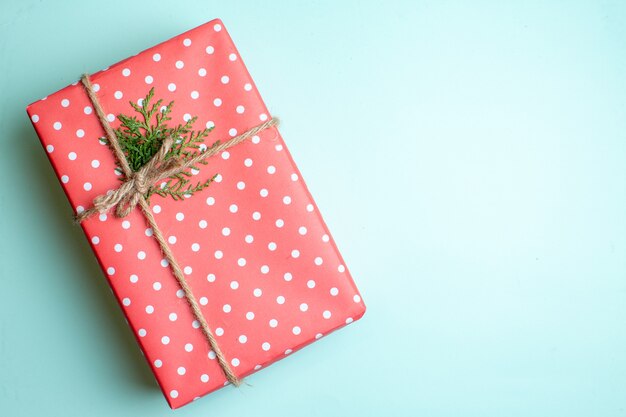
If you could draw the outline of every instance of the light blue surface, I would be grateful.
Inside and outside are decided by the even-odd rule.
[[[626,408],[626,2],[558,2],[312,2],[104,1],[100,2],[1,0],[0,25],[0,259],[0,415],[10,417],[172,416],[78,227],[71,225],[72,213],[25,113],[25,105],[76,80],[83,71],[92,72],[215,17],[222,17],[270,109],[282,118],[284,136],[369,306],[365,318],[249,378],[250,386],[224,389],[175,412],[180,416],[625,416]]]

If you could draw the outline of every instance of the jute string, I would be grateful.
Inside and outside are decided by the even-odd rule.
[[[149,189],[157,182],[178,174],[206,159],[242,142],[267,128],[278,125],[278,119],[272,118],[223,143],[209,148],[195,157],[183,162],[174,158],[164,159],[176,139],[169,137],[164,140],[161,147],[148,163],[137,171],[133,172],[101,105],[94,90],[88,74],[84,74],[80,79],[92,103],[97,116],[106,134],[107,139],[123,173],[125,180],[121,186],[112,192],[96,197],[93,202],[93,206],[76,216],[77,221],[81,222],[94,214],[106,212],[114,207],[116,216],[125,218],[138,204],[156,239],[165,258],[168,262],[174,276],[183,291],[194,316],[200,324],[200,329],[216,356],[218,362],[228,381],[237,387],[243,382],[236,376],[220,348],[179,265],[156,222],[145,196]]]

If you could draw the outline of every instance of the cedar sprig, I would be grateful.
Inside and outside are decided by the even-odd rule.
[[[136,172],[152,158],[158,151],[166,138],[171,137],[175,139],[171,148],[165,156],[165,160],[175,158],[183,163],[219,145],[219,141],[210,146],[206,149],[202,149],[203,142],[213,128],[207,128],[197,131],[193,130],[193,125],[197,120],[197,116],[192,117],[183,124],[172,127],[167,126],[167,122],[171,120],[170,114],[174,105],[174,101],[169,102],[166,106],[162,106],[164,100],[160,99],[153,102],[155,88],[151,88],[145,98],[137,103],[129,102],[138,115],[131,116],[120,114],[116,117],[122,124],[114,130],[120,146],[126,157],[131,169]],[[167,179],[164,183],[151,187],[145,197],[150,198],[154,193],[163,197],[171,196],[174,200],[180,200],[204,189],[216,178],[217,174],[205,181],[193,184],[190,179],[192,175],[191,170],[199,170],[197,163],[186,170]],[[200,160],[198,164],[207,165],[206,160]],[[106,138],[101,139],[106,142]]]

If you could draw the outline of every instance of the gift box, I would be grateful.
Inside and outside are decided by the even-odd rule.
[[[169,405],[174,409],[261,369],[362,316],[366,307],[303,179],[253,81],[221,20],[213,20],[78,81],[26,107],[28,114],[86,236]],[[138,171],[155,157],[155,150],[146,149],[149,143],[164,150],[157,164],[163,169],[179,166],[174,158],[189,158],[213,149],[214,155],[170,177],[138,186]],[[97,206],[98,199],[111,199],[131,178],[134,182],[132,194],[146,203],[147,213],[127,195],[112,205]],[[124,170],[106,129],[107,122],[118,139],[133,173]],[[245,133],[253,133],[228,149],[215,148]],[[175,260],[180,270],[177,275],[170,259]],[[148,216],[159,226],[157,232],[148,220]],[[168,255],[156,235],[167,245]],[[166,154],[164,138],[170,140]]]

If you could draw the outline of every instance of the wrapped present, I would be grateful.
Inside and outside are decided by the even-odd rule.
[[[89,76],[28,106],[27,112],[105,275],[170,406],[174,409],[228,384],[238,385],[243,378],[364,315],[365,306],[340,254],[278,130],[277,120],[270,115],[221,20],[214,20]]]

